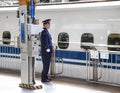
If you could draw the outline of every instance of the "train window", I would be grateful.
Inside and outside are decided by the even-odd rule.
[[[108,45],[120,45],[120,34],[114,33],[113,33],[109,35],[108,38]],[[115,48],[109,47],[108,46],[108,50],[115,51],[120,51],[120,48],[117,48],[113,47]]]
[[[81,48],[83,48],[87,50],[87,49],[91,49],[93,47],[89,46],[83,45],[82,44],[87,43],[94,43],[94,38],[92,34],[90,33],[85,33],[83,34],[82,34],[81,38]]]
[[[2,36],[3,40],[3,44],[10,44],[11,36],[10,32],[8,31],[4,31]]]
[[[61,49],[67,49],[69,45],[69,35],[67,33],[63,32],[61,32],[60,34],[59,32],[58,39],[58,47]]]

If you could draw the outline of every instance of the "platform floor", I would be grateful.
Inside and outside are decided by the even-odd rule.
[[[36,80],[36,84],[38,85],[42,85],[43,87],[42,89],[32,90],[20,88],[19,85],[21,81],[20,76],[19,74],[14,74],[13,72],[9,71],[8,71],[4,73],[2,72],[0,72],[0,93],[120,93],[120,87],[115,87],[104,85],[99,84],[95,84],[87,82],[84,80],[71,79],[65,78],[60,77],[52,80],[51,82],[47,83],[41,83],[39,75],[35,80]]]

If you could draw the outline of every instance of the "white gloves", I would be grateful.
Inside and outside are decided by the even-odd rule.
[[[46,52],[50,52],[50,49],[47,49]]]

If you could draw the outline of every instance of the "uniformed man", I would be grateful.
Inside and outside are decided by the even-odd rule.
[[[50,34],[48,30],[50,27],[50,23],[51,19],[47,19],[43,21],[42,20],[43,26],[43,30],[42,30],[40,38],[41,42],[41,52],[42,56],[43,68],[41,77],[41,81],[44,82],[49,82],[50,80],[48,77],[48,73],[51,59],[52,51],[52,39]]]

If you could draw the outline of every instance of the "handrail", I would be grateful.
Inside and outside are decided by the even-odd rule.
[[[103,63],[99,62],[100,66],[100,76],[97,78],[100,79],[102,78],[102,64]]]
[[[91,77],[90,73],[91,73],[90,70],[91,63],[90,59],[91,61],[90,54],[87,53],[90,53],[90,50],[86,50],[86,62],[87,74],[87,79],[85,80],[89,81],[90,79],[90,75]],[[98,66],[100,64],[100,75],[101,76],[97,77],[97,79],[101,79],[102,77],[102,63],[98,61],[97,61],[99,64],[96,65]],[[96,51],[96,50],[95,49],[95,51]],[[93,61],[93,60],[92,59],[92,61]]]
[[[58,62],[62,61],[61,62],[62,64],[62,68],[61,72],[56,73],[55,75],[58,75],[63,73],[63,59],[58,57],[57,59],[56,57],[56,61],[58,58]]]
[[[97,80],[93,80],[93,77],[92,78],[91,71],[93,71],[90,68],[91,67],[92,61],[90,57],[89,52],[91,51],[88,49],[88,50],[86,50],[86,56],[87,58],[86,58],[86,70],[87,70],[87,76],[86,79],[88,82],[94,82],[94,83],[102,83],[102,84],[113,85],[113,86],[120,86],[116,81],[115,83],[111,83],[109,81],[104,82],[100,81],[100,79],[105,77],[105,74],[103,73],[104,71],[102,66],[102,61],[99,60],[100,58],[97,59],[98,61],[95,62],[98,62],[98,65],[97,66],[99,66],[99,70],[100,72],[99,72],[99,75],[97,76]],[[93,51],[98,51],[98,53],[102,53],[102,52],[105,52],[108,53],[108,55],[113,53],[113,56],[114,54],[120,54],[120,51],[109,51],[108,50],[106,51],[106,50],[93,50]],[[109,60],[112,56],[109,56],[110,58],[109,59],[107,59],[107,57],[106,57],[106,60]],[[116,61],[116,66],[117,66],[117,61]],[[109,63],[105,64],[108,65],[108,64],[111,65],[111,64],[109,64]],[[93,60],[94,60],[94,57]],[[103,64],[103,65],[105,65]],[[117,69],[117,67],[116,68]],[[92,72],[92,73],[94,73]],[[104,59],[104,58],[103,58]],[[117,59],[116,59],[117,60]],[[109,66],[108,66],[109,67]],[[108,69],[107,69],[108,70]],[[108,72],[108,71],[107,71]],[[116,74],[115,75],[116,75]]]

